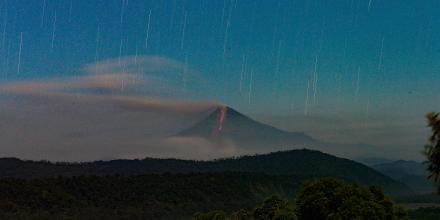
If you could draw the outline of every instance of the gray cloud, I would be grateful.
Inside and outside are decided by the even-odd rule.
[[[155,94],[156,91],[179,91],[177,83],[183,70],[190,72],[185,64],[167,58],[157,57],[127,57],[120,60],[111,60],[89,65],[85,68],[86,74],[74,77],[45,80],[20,81],[0,85],[0,137],[2,144],[0,151],[1,156],[10,156],[28,159],[40,159],[78,161],[112,158],[136,158],[148,156],[167,157],[179,157],[197,159],[228,155],[234,151],[234,146],[230,143],[222,145],[212,144],[202,139],[168,138],[176,133],[190,126],[209,114],[220,104],[215,102],[197,101],[190,96],[184,101],[178,101],[180,94],[169,94],[165,97]]]

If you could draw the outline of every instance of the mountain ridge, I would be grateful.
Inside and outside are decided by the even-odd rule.
[[[433,180],[428,179],[429,174],[426,169],[426,167],[423,163],[412,161],[402,160],[398,160],[392,162],[374,165],[372,168],[400,182],[404,183],[418,193],[432,193],[437,191],[437,188]]]
[[[341,158],[328,154],[313,150],[302,149],[302,150],[281,151],[272,153],[249,156],[242,156],[234,158],[228,158],[206,161],[201,161],[174,159],[166,159],[144,158],[146,159],[100,161],[79,163],[53,163],[46,161],[35,162],[33,161],[20,161],[8,159],[0,159],[0,166],[9,168],[0,170],[0,178],[40,178],[62,176],[93,176],[116,175],[135,175],[169,173],[192,173],[225,172],[263,173],[270,175],[290,175],[313,176],[320,177],[331,176],[359,183],[363,185],[378,185],[383,186],[386,191],[391,194],[411,194],[412,192],[408,187],[364,165],[348,159]]]

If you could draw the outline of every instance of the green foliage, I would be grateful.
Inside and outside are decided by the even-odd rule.
[[[440,208],[418,208],[420,209],[410,211],[409,214],[410,219],[419,220],[436,220],[440,219]]]
[[[287,199],[277,195],[271,196],[253,210],[253,219],[248,215],[244,218],[236,218],[234,219],[253,220],[354,220],[408,220],[408,213],[404,208],[395,206],[392,202],[384,193],[381,187],[362,187],[355,184],[349,184],[333,178],[322,178],[324,179],[306,182],[297,196],[294,204],[290,203]],[[205,220],[211,220],[212,213],[206,213],[207,218],[202,218]],[[224,214],[226,220],[233,219]],[[197,214],[195,218],[201,215]]]
[[[18,211],[18,208],[16,204],[12,202],[3,200],[4,201],[0,201],[0,213],[14,213]]]
[[[296,215],[295,214],[293,205],[289,204],[288,200],[277,195],[275,195],[267,199],[258,207],[254,210],[254,219],[257,220],[273,220],[292,219],[292,220],[296,219]]]
[[[148,158],[141,160],[125,160],[99,161],[87,163],[59,163],[24,161],[8,158],[0,159],[0,177],[29,178],[37,177],[42,178],[62,176],[84,176],[127,175],[134,175],[174,173],[194,173],[201,172],[205,173],[216,172],[239,172],[262,173],[270,175],[291,175],[307,177],[320,177],[331,176],[365,185],[378,185],[383,186],[386,192],[394,195],[401,194],[412,194],[411,190],[406,186],[389,178],[362,164],[350,160],[337,157],[317,151],[303,149],[271,153],[262,155],[247,156],[209,161],[198,161],[171,159],[158,159]]]
[[[116,219],[190,219],[193,213],[198,213],[193,216],[193,220],[275,220],[320,219],[383,219],[387,220],[406,219],[406,211],[400,208],[396,208],[380,187],[372,187],[366,188],[329,178],[307,182],[300,191],[294,203],[290,202],[284,197],[277,195],[271,196],[258,205],[262,196],[266,197],[275,192],[282,192],[293,195],[302,180],[295,177],[281,176],[271,176],[262,174],[234,173],[195,173],[191,174],[172,174],[132,176],[95,176],[66,178],[62,177],[55,178],[26,180],[20,179],[0,179],[0,219]],[[206,213],[210,210],[219,210]]]
[[[440,124],[439,113],[432,113],[432,112],[427,115],[428,122],[428,126],[431,127],[432,133],[431,138],[430,136],[429,142],[430,143],[425,146],[425,152],[424,152],[426,156],[428,161],[428,165],[427,169],[430,173],[429,179],[430,178],[434,178],[434,179],[437,183],[439,187],[438,188],[439,194],[440,192]]]
[[[405,196],[395,197],[394,200],[395,201],[399,203],[440,203],[440,195],[436,194],[437,193],[434,193],[430,194],[425,194],[409,195]]]
[[[193,220],[226,220],[230,218],[227,218],[226,213],[223,211],[210,211],[212,212],[202,213],[196,213],[193,218]]]
[[[259,205],[255,208],[253,212],[250,212],[245,209],[241,209],[229,215],[222,211],[213,211],[205,213],[197,213],[193,216],[193,220],[219,220],[217,219],[226,220],[297,220],[293,204],[289,203],[287,199],[282,197],[278,195],[273,195],[265,200]]]
[[[237,211],[232,213],[229,218],[231,219],[229,220],[248,220],[252,219],[252,213],[245,209],[241,209]]]
[[[191,174],[155,174],[135,176],[98,176],[64,177],[26,180],[22,179],[0,179],[0,219],[19,219],[22,214],[26,219],[45,218],[42,216],[49,216],[54,219],[189,219],[197,210],[202,212],[215,209],[224,210],[230,212],[236,210],[238,206],[247,209],[252,208],[263,198],[277,192],[282,192],[288,195],[294,195],[304,178],[296,176],[272,176],[254,173],[193,173]],[[234,213],[235,219],[245,219],[246,211]]]
[[[393,220],[402,219],[409,219],[408,212],[406,209],[400,206],[395,206],[397,207],[394,207],[393,211],[394,215],[393,213],[393,218],[392,218]]]
[[[320,219],[324,220],[329,219],[387,219],[405,219],[405,213],[400,209],[396,210],[391,201],[388,197],[384,195],[383,190],[377,187],[371,187],[367,188],[352,184],[347,184],[339,180],[331,178],[325,178],[320,180],[308,182],[304,185],[298,196],[296,201],[297,213],[299,219]]]
[[[282,211],[280,211],[274,216],[273,220],[297,220],[297,217],[295,213],[293,212],[281,210]]]

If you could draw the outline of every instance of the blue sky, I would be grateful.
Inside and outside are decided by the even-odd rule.
[[[440,52],[439,37],[440,17],[437,12],[440,6],[437,1],[386,1],[371,0],[329,1],[250,1],[243,0],[207,1],[190,0],[184,1],[142,1],[134,0],[88,1],[51,0],[11,1],[4,0],[1,5],[1,21],[2,36],[1,60],[3,80],[81,74],[81,66],[95,61],[122,56],[140,54],[165,56],[190,64],[210,80],[208,93],[210,98],[219,100],[249,111],[254,108],[267,110],[267,103],[277,104],[271,106],[275,112],[286,111],[291,106],[304,102],[307,84],[316,67],[317,78],[317,98],[322,106],[335,104],[339,98],[344,108],[355,108],[353,93],[359,96],[361,103],[370,102],[377,103],[416,99],[418,95],[438,98],[431,88],[438,82],[438,75]],[[253,74],[251,105],[247,94],[238,95],[242,76],[242,93],[249,93],[250,75],[251,70]],[[23,37],[20,73],[17,72],[18,55],[21,33]],[[243,59],[246,63],[245,72],[241,75]],[[144,45],[148,33],[148,48]]]
[[[151,55],[165,57],[185,63],[198,72],[203,80],[185,85],[191,92],[186,99],[205,99],[223,102],[243,112],[279,125],[270,119],[281,116],[341,118],[345,116],[366,121],[390,116],[420,121],[413,126],[419,129],[424,123],[423,114],[440,109],[438,86],[440,79],[440,2],[435,0],[418,1],[404,0],[309,0],[281,1],[257,0],[166,0],[162,1],[114,0],[1,0],[0,5],[0,79],[5,82],[34,78],[47,78],[83,75],[83,66],[97,61],[133,55]],[[301,130],[300,125],[285,129]]]

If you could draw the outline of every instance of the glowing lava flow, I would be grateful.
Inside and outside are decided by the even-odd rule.
[[[220,132],[222,131],[224,124],[226,116],[227,111],[227,107],[225,106],[220,106],[219,109],[218,124],[217,131]]]

